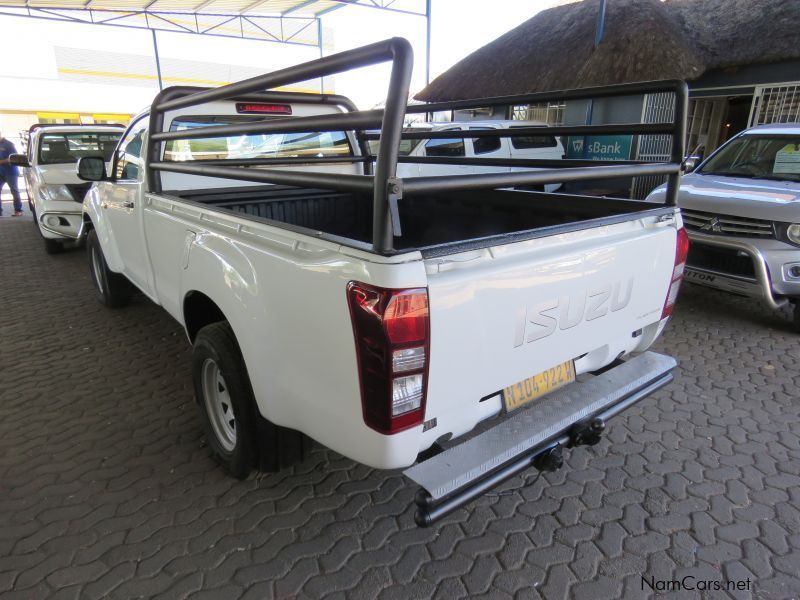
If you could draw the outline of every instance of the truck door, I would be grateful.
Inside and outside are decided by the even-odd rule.
[[[145,117],[135,123],[128,131],[118,146],[114,160],[114,181],[106,185],[101,206],[111,230],[110,242],[116,245],[119,255],[123,260],[123,273],[138,287],[148,295],[152,295],[150,267],[143,234],[142,221],[144,182],[144,164],[145,138],[149,119]]]

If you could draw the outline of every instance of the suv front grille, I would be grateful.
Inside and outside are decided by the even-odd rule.
[[[685,226],[688,230],[711,234],[768,239],[775,238],[775,230],[772,221],[759,219],[726,215],[718,215],[711,213],[681,209]]]
[[[756,278],[754,265],[750,256],[742,256],[738,250],[707,245],[700,243],[691,242],[686,266],[755,280]]]

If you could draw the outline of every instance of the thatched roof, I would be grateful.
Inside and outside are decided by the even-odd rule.
[[[765,63],[800,58],[800,0],[667,0],[664,7],[675,16],[682,29],[688,33],[706,65],[706,70],[736,66]]]
[[[494,96],[659,79],[696,79],[709,69],[800,58],[797,29],[800,18],[800,0],[611,0],[607,0],[604,40],[595,49],[594,41],[599,0],[584,0],[545,10],[459,62],[416,95],[417,100],[436,101]]]

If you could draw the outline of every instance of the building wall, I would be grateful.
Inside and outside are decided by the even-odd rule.
[[[690,97],[727,96],[741,94],[752,94],[756,85],[800,80],[800,60],[793,60],[755,65],[749,65],[721,70],[710,71],[696,80],[689,82],[690,92]]]
[[[566,101],[564,116],[564,123],[570,125],[579,125],[588,124],[598,125],[620,123],[641,123],[645,98],[642,94],[622,97],[597,99],[593,101],[585,100]],[[626,160],[636,158],[638,136],[624,135],[613,136],[569,136],[563,140],[567,157],[575,159],[618,160]],[[594,194],[604,194],[625,197],[629,195],[633,184],[631,178],[616,179],[570,184],[570,190],[577,193]]]
[[[631,96],[612,98],[603,98],[592,101],[591,124],[633,123],[637,123],[641,120],[644,98],[643,94]],[[566,102],[564,123],[572,125],[586,124],[590,101],[586,100],[574,100]]]
[[[742,130],[755,124],[763,123],[795,121],[800,120],[800,61],[792,60],[711,71],[694,81],[690,82],[690,102],[688,118],[688,150],[704,157]]]

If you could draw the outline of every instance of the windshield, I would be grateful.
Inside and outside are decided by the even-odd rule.
[[[352,150],[346,134],[341,131],[327,132],[280,133],[264,134],[248,134],[217,138],[201,138],[185,140],[174,140],[167,142],[164,159],[168,161],[209,160],[225,160],[259,158],[300,158],[304,157],[317,158],[341,156],[352,156]],[[265,118],[237,115],[228,116],[204,116],[178,117],[171,124],[170,131],[181,131],[193,128],[256,121],[263,122]]]
[[[42,133],[39,149],[39,164],[63,164],[76,163],[79,158],[86,156],[102,156],[105,161],[110,160],[122,132],[87,132],[65,133]]]
[[[710,158],[700,171],[704,174],[763,179],[793,181],[800,181],[800,136],[786,135],[744,135],[732,141]]]

